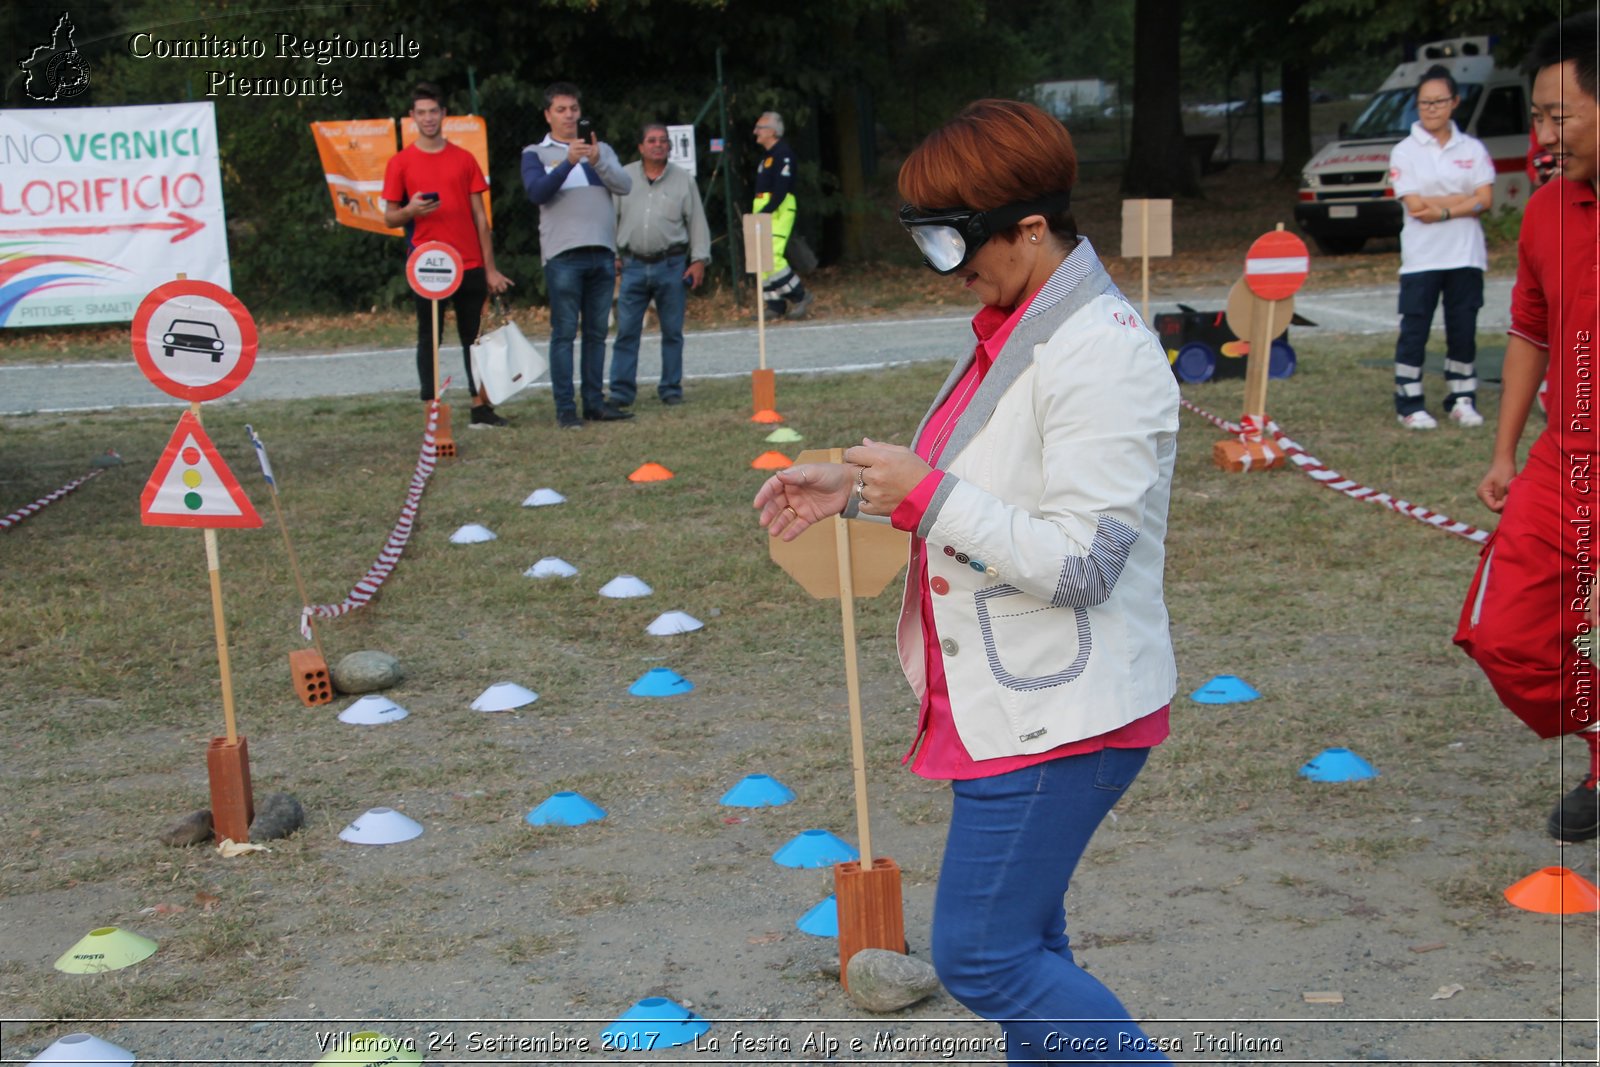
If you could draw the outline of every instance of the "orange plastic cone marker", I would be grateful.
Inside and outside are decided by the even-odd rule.
[[[782,416],[774,410],[770,409],[763,409],[756,412],[752,417],[751,421],[764,424],[769,424],[780,423],[784,421]]]
[[[649,462],[642,465],[629,475],[628,480],[635,482],[648,482],[668,480],[674,477],[673,472],[658,463]]]
[[[776,470],[786,468],[793,465],[793,461],[779,451],[766,451],[751,462],[752,469],[765,470]]]
[[[1550,914],[1574,914],[1600,911],[1600,894],[1595,885],[1573,871],[1563,867],[1546,867],[1517,882],[1504,891],[1505,898],[1514,905],[1525,910]]]

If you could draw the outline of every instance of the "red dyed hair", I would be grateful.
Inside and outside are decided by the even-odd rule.
[[[1059,121],[1034,105],[1010,100],[988,99],[974,102],[924,140],[904,162],[898,177],[899,194],[909,203],[927,212],[963,208],[986,210],[1072,190],[1077,176],[1077,156],[1069,133]],[[1075,238],[1076,224],[1068,210],[1048,216],[1051,231]],[[1015,238],[1016,227],[1006,236]]]

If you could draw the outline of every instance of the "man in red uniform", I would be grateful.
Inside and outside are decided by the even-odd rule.
[[[1592,10],[1547,29],[1526,64],[1533,75],[1533,114],[1539,143],[1553,156],[1556,176],[1528,200],[1521,227],[1510,333],[1504,364],[1502,400],[1491,465],[1477,491],[1479,498],[1502,518],[1482,557],[1454,640],[1482,667],[1502,702],[1542,738],[1578,733],[1590,746],[1590,771],[1550,814],[1548,831],[1562,841],[1587,841],[1600,833],[1596,786],[1600,776],[1600,699],[1592,650],[1600,602],[1594,587],[1600,496],[1596,491],[1600,443],[1595,342],[1600,331],[1600,225],[1596,186],[1600,173],[1600,105],[1596,98],[1597,16]],[[1526,418],[1542,380],[1547,384],[1548,421],[1519,473],[1515,459]]]
[[[442,133],[445,111],[438,86],[420,82],[413,92],[410,114],[417,128],[417,140],[388,160],[382,193],[385,202],[384,221],[390,227],[405,227],[408,254],[419,244],[438,240],[451,246],[461,256],[464,268],[460,285],[451,298],[466,367],[467,388],[473,399],[471,425],[502,426],[508,424],[478,392],[471,367],[469,346],[477,340],[483,307],[488,293],[500,294],[514,284],[495,268],[491,233],[483,200],[488,184],[473,155],[446,140]],[[431,301],[415,295],[418,329],[417,362],[422,400],[434,399],[432,314]]]

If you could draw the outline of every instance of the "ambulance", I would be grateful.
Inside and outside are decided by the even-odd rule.
[[[1417,48],[1416,59],[1399,64],[1383,83],[1357,119],[1342,130],[1339,139],[1320,150],[1304,168],[1295,213],[1296,222],[1325,255],[1357,253],[1368,239],[1399,236],[1404,218],[1404,207],[1394,196],[1388,173],[1390,149],[1407,136],[1417,118],[1415,87],[1423,73],[1436,64],[1449,70],[1458,83],[1460,102],[1453,116],[1457,126],[1483,142],[1495,164],[1494,208],[1521,206],[1531,191],[1525,164],[1529,147],[1529,105],[1525,78],[1513,69],[1498,66],[1491,55],[1488,37],[1465,37],[1429,43]]]

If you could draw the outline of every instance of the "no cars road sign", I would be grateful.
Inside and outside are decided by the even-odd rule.
[[[132,324],[131,345],[140,368],[153,384],[170,395],[193,402],[215,399],[235,390],[249,374],[255,361],[258,341],[256,328],[250,313],[234,295],[212,283],[198,280],[176,280],[153,289],[139,305]]]

